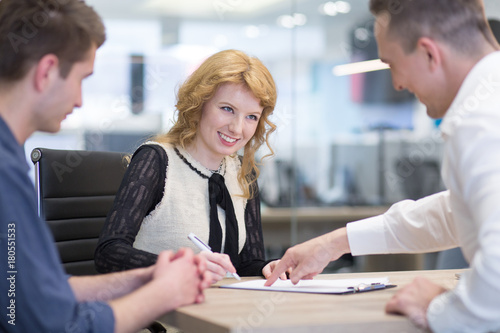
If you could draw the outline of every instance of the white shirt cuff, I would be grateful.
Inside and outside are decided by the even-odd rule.
[[[385,228],[383,222],[383,215],[372,217],[358,221],[349,223],[346,225],[347,233],[351,254],[355,256],[373,254],[383,254],[388,253],[388,249],[385,234]]]

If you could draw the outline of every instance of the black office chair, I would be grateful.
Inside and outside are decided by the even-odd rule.
[[[31,158],[35,166],[36,184],[38,196],[38,204],[39,216],[46,221],[54,237],[60,255],[61,261],[67,273],[73,275],[90,275],[97,274],[94,264],[94,253],[100,232],[126,170],[125,153],[75,150],[57,150],[41,148],[35,148],[31,153]]]
[[[31,158],[35,166],[35,176],[38,199],[39,216],[46,221],[54,237],[60,255],[61,261],[67,273],[73,275],[92,275],[97,274],[94,263],[94,253],[102,227],[113,202],[126,170],[127,164],[125,159],[126,153],[77,150],[58,150],[42,148],[35,148],[31,153]],[[156,320],[143,330],[155,333],[166,333],[166,327]]]

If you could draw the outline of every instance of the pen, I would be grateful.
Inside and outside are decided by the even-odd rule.
[[[190,233],[188,236],[189,239],[202,251],[208,251],[213,253],[214,252],[210,250],[212,249],[195,235],[196,234]],[[241,280],[240,276],[236,273],[230,273],[232,276],[238,280]]]
[[[374,283],[368,284],[362,283],[357,286],[353,287],[349,287],[347,288],[353,291],[351,292],[360,292],[376,290],[396,287],[396,285],[379,283]]]

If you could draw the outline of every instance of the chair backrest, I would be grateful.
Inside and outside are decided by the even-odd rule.
[[[75,150],[59,150],[40,148],[35,148],[31,153],[31,158],[35,166],[35,178],[38,197],[38,208],[39,216],[46,221],[54,237],[62,263],[67,273],[73,275],[82,275],[97,274],[94,265],[94,253],[98,240],[99,235],[107,215],[113,203],[115,195],[121,183],[126,167],[125,153]]]

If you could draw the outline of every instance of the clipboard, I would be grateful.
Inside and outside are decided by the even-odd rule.
[[[350,294],[380,290],[396,287],[394,284],[390,284],[387,277],[380,278],[369,278],[347,279],[327,279],[302,280],[294,286],[290,280],[278,280],[271,286],[264,286],[266,280],[262,279],[240,282],[231,284],[221,285],[220,288],[241,289],[267,291],[293,292],[304,293],[327,294]]]

